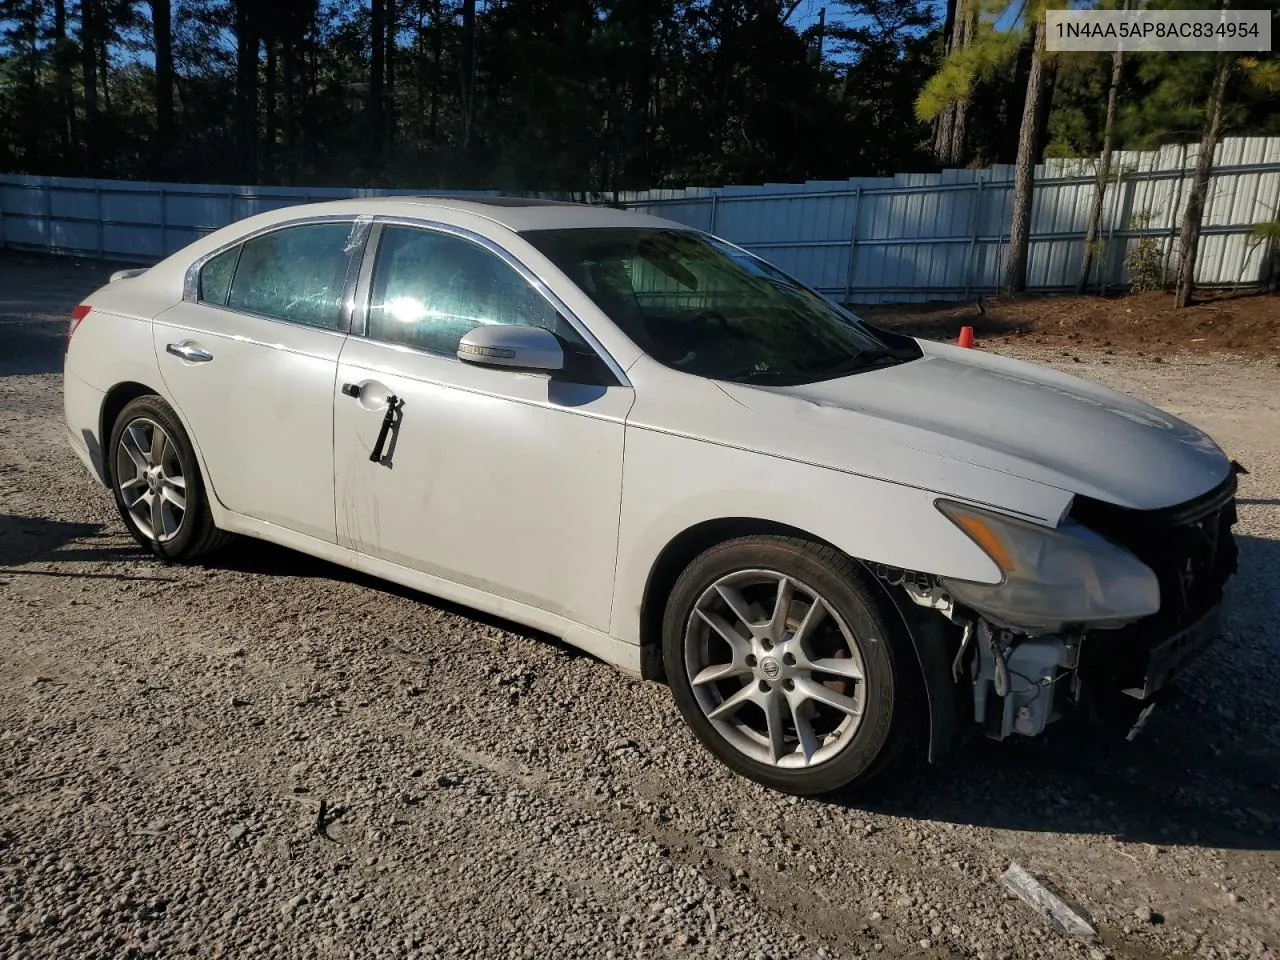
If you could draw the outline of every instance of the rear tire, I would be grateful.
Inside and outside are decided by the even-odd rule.
[[[700,554],[677,580],[668,600],[663,625],[663,664],[677,706],[699,740],[731,770],[776,790],[799,795],[824,794],[879,774],[897,756],[912,733],[909,673],[915,662],[898,614],[857,564],[832,547],[783,536],[751,536],[725,542]]]
[[[111,431],[107,466],[118,511],[131,534],[143,547],[164,559],[188,563],[213,553],[232,538],[215,526],[192,444],[172,407],[160,396],[146,395],[129,402],[117,417]]]

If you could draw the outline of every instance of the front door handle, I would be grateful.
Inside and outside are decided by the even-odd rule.
[[[214,357],[210,352],[189,342],[177,343],[171,343],[166,346],[166,352],[186,361],[194,363],[211,361]]]
[[[387,406],[374,447],[369,457],[370,462],[378,463],[382,460],[384,448],[388,434],[395,422],[399,400],[397,396],[393,394],[386,399]]]

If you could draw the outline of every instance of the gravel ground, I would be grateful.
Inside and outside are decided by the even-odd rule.
[[[1133,744],[1072,725],[1030,742],[973,742],[943,767],[913,763],[873,790],[827,801],[789,800],[728,774],[698,748],[661,685],[634,681],[545,637],[267,545],[242,541],[207,567],[168,567],[142,555],[62,439],[59,366],[65,313],[110,267],[0,257],[0,838],[0,957],[644,957],[680,954],[728,957],[1274,957],[1280,949],[1280,753],[1274,700],[1280,596],[1271,579],[1280,562],[1280,370],[1234,357],[1151,359],[1053,351],[1038,357],[1149,398],[1204,427],[1253,472],[1241,480],[1242,571],[1227,635]],[[1002,890],[996,878],[1015,859],[1065,892],[1099,925],[1104,943],[1091,947],[1063,937]]]

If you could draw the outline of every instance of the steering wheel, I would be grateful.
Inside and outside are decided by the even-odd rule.
[[[678,367],[686,366],[696,358],[696,346],[708,337],[710,332],[705,328],[708,321],[717,323],[726,335],[735,335],[728,320],[723,313],[715,309],[709,308],[699,311],[693,318],[693,322],[688,325],[688,330],[675,347],[676,352],[683,352],[683,356],[672,361],[672,365]]]

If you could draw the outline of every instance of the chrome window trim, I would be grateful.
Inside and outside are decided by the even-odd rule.
[[[340,307],[340,314],[343,332],[349,334],[353,329],[352,322],[357,288],[372,228],[372,218],[365,216],[358,216],[353,223],[344,251],[347,255],[347,267]]]
[[[350,330],[358,273],[353,267],[353,263],[359,263],[367,246],[372,221],[370,217],[345,213],[329,215],[315,215],[271,224],[240,236],[203,255],[189,265],[184,276],[183,302],[226,311],[239,315],[347,337]],[[265,235],[298,226],[331,224],[350,223],[352,233],[360,231],[354,238],[350,238],[344,251],[347,255],[347,270],[339,307],[341,324],[337,329],[272,316],[199,299],[199,275],[204,266],[212,259],[229,250]],[[234,270],[231,283],[234,285]]]
[[[369,308],[371,297],[373,271],[375,266],[383,227],[382,223],[374,221],[363,251],[361,264],[358,273],[356,290],[353,299],[353,308],[351,334],[364,339],[372,339],[367,336]]]
[[[631,383],[624,370],[588,328],[537,274],[497,242],[484,235],[466,228],[433,220],[399,215],[378,215],[373,218],[374,232],[365,245],[356,297],[356,303],[351,334],[366,340],[427,356],[461,362],[456,356],[392,341],[381,340],[367,335],[368,312],[372,289],[372,277],[382,233],[381,227],[391,225],[430,230],[454,236],[476,244],[494,254],[520,276],[562,316],[604,363],[620,386],[631,388]]]

